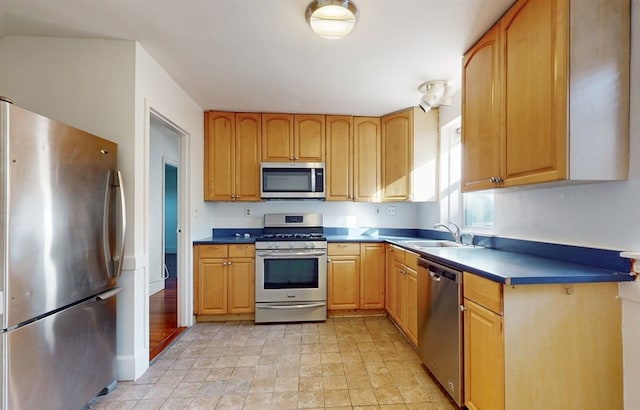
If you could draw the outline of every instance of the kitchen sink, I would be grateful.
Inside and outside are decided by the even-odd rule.
[[[405,245],[421,248],[446,247],[462,247],[463,245],[453,241],[445,240],[419,240],[415,241],[405,241],[401,242]]]

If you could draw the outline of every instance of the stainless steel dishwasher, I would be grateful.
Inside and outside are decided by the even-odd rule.
[[[459,406],[463,406],[463,369],[462,312],[460,307],[462,303],[462,273],[454,269],[423,258],[418,258],[418,352],[424,364]]]

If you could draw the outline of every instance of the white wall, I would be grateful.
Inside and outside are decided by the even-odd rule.
[[[497,236],[587,246],[607,249],[640,251],[640,160],[640,118],[637,114],[640,110],[640,0],[632,2],[630,141],[630,171],[628,181],[539,189],[496,190],[495,198],[494,229]],[[623,312],[623,337],[625,410],[640,408],[640,391],[637,387],[640,373],[640,355],[637,348],[640,344],[640,286],[637,282],[621,284],[620,289]],[[456,104],[449,107],[441,107],[441,125],[460,113],[459,97]]]
[[[133,221],[132,210],[135,206],[134,189],[134,120],[135,44],[130,41],[6,36],[0,40],[0,60],[2,64],[0,75],[0,94],[8,96],[18,105],[118,143],[118,166],[123,174],[127,204],[127,220]],[[133,341],[126,328],[122,326],[127,320],[134,304],[131,266],[135,266],[134,250],[135,224],[130,223],[127,235],[124,268],[118,285],[124,289],[118,297],[118,370],[120,378],[131,378],[128,371],[122,372],[123,357],[131,357]]]
[[[151,109],[176,124],[187,136],[181,139],[180,161],[187,165],[195,152],[201,152],[203,137],[203,111],[148,54],[141,46],[132,41],[60,38],[6,36],[0,39],[0,94],[12,98],[16,104],[116,142],[119,146],[118,165],[124,175],[127,204],[128,231],[123,273],[118,283],[124,290],[118,297],[118,378],[126,380],[138,378],[148,367],[148,244],[149,118]],[[191,213],[192,193],[196,197],[195,210],[202,202],[202,159],[192,167],[198,170],[191,179],[191,167],[185,166],[180,178],[182,203],[181,208],[182,234],[179,245],[182,249],[178,264],[184,267],[179,284],[186,294],[179,296],[178,317],[180,325],[191,325],[191,268]]]
[[[180,139],[179,147],[181,170],[179,177],[179,219],[181,223],[178,241],[178,267],[180,274],[178,280],[178,326],[192,326],[192,284],[191,255],[193,216],[192,209],[197,209],[202,200],[202,161],[190,161],[202,152],[204,127],[203,110],[157,63],[137,42],[135,48],[135,150],[136,183],[135,187],[136,205],[134,212],[134,222],[136,226],[136,260],[142,260],[141,265],[135,267],[136,275],[132,276],[130,288],[135,289],[134,304],[125,325],[127,334],[131,336],[131,343],[126,346],[133,346],[131,360],[133,365],[123,378],[133,379],[143,374],[148,365],[148,271],[144,268],[149,266],[149,208],[154,205],[150,203],[149,190],[150,116],[151,111],[168,121],[184,135]]]
[[[263,217],[265,213],[296,212],[308,213],[313,212],[322,213],[324,218],[324,225],[328,227],[346,227],[360,229],[380,227],[391,228],[415,228],[419,210],[418,204],[406,203],[370,203],[319,201],[283,201],[278,200],[253,203],[247,202],[206,203],[204,206],[211,215],[205,222],[209,228],[203,237],[211,236],[211,228],[263,228]],[[387,207],[396,207],[396,216],[387,215]],[[247,207],[251,210],[251,216],[245,216],[244,212]]]

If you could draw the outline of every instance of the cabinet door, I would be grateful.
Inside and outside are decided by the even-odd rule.
[[[413,121],[413,110],[406,110],[401,112],[381,117],[381,124],[382,152],[382,177],[383,201],[406,201],[410,199],[410,193],[411,181],[410,179],[413,155],[412,151]]]
[[[325,115],[297,114],[294,117],[294,160],[301,162],[325,162]]]
[[[381,161],[380,118],[376,117],[354,117],[353,159],[354,179],[353,195],[355,201],[370,202],[377,202],[381,200]]]
[[[390,317],[394,318],[396,310],[395,273],[394,252],[397,252],[396,248],[389,244],[386,245],[385,268],[385,309]]]
[[[221,258],[211,259],[207,258],[201,258],[198,265],[199,277],[199,301],[200,305],[198,310],[199,314],[220,314],[227,313],[227,258]]]
[[[501,149],[500,126],[501,99],[499,93],[501,89],[500,82],[502,78],[500,74],[500,50],[499,40],[500,28],[499,24],[488,31],[464,56],[463,63],[462,116],[464,120],[462,124],[462,189],[465,191],[495,188],[496,184],[491,182],[491,178],[505,177],[501,170]]]
[[[328,267],[327,305],[328,309],[358,309],[359,305],[359,288],[360,260],[359,256],[330,256],[330,260]]]
[[[405,296],[404,295],[406,291],[406,281],[405,268],[404,264],[394,261],[393,271],[394,281],[395,302],[393,318],[400,328],[404,330],[405,328],[406,306]]]
[[[362,243],[360,246],[361,268],[360,277],[360,309],[385,309],[385,261],[384,244],[378,243]]]
[[[205,112],[205,119],[204,150],[204,200],[229,201],[233,199],[234,191],[234,150],[235,126],[234,113],[222,112]]]
[[[255,311],[255,258],[230,258],[228,268],[228,313],[251,313]]]
[[[349,201],[353,199],[353,118],[350,116],[326,116],[326,171],[325,175],[326,181],[326,200]]]
[[[464,303],[464,367],[465,389],[465,404],[471,410],[504,410],[505,397],[504,390],[504,341],[502,328],[503,318],[487,309],[465,298]]]
[[[415,345],[417,345],[418,324],[418,300],[417,271],[409,267],[405,267],[405,278],[404,280],[405,288],[403,293],[404,301],[406,308],[404,312],[405,316],[405,332],[411,342]]]
[[[254,113],[236,113],[235,120],[236,124],[235,129],[236,134],[235,143],[234,179],[236,200],[247,201],[260,201],[260,186],[259,179],[260,173],[261,149],[261,115]]]
[[[504,87],[503,96],[506,115],[505,128],[505,186],[509,186],[559,180],[567,178],[567,80],[568,6],[565,0],[518,0],[501,20],[504,51]]]
[[[289,114],[262,113],[262,161],[269,162],[288,162],[293,160],[293,115]]]

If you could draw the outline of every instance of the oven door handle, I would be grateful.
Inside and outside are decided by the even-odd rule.
[[[326,256],[326,252],[293,252],[279,253],[263,252],[259,252],[255,254],[259,257],[278,258],[290,257],[294,256],[298,257],[317,256]]]
[[[255,308],[258,309],[299,309],[308,308],[319,307],[323,307],[327,304],[323,303],[311,303],[313,304],[309,304],[287,305],[268,305],[260,306],[256,305]]]

